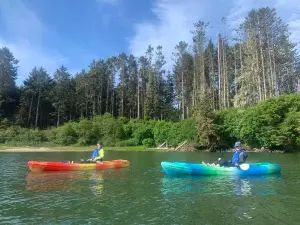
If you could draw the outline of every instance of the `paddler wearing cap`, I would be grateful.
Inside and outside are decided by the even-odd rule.
[[[237,141],[234,146],[235,148],[231,162],[230,160],[224,160],[220,158],[217,159],[219,160],[215,163],[210,164],[208,163],[204,163],[202,160],[202,164],[206,165],[217,166],[222,166],[227,167],[238,166],[241,164],[245,163],[246,160],[248,156],[245,149],[242,149],[242,145],[240,141]]]
[[[239,141],[235,143],[235,148],[233,156],[231,161],[232,165],[237,166],[238,166],[243,163],[245,163],[246,160],[248,156],[245,149],[242,149],[242,145],[240,141]]]

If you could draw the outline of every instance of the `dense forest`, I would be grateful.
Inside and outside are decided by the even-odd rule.
[[[278,16],[275,9],[268,8],[252,9],[247,15],[243,23],[234,30],[235,37],[230,39],[221,32],[216,40],[210,39],[207,35],[207,28],[210,24],[202,20],[194,23],[194,28],[191,32],[193,36],[191,47],[185,40],[180,41],[174,48],[173,58],[174,64],[171,71],[163,70],[166,62],[162,52],[163,46],[149,46],[144,55],[138,58],[124,53],[105,59],[94,60],[90,64],[88,70],[83,70],[76,74],[70,74],[65,66],[58,68],[55,73],[50,75],[41,64],[32,69],[22,86],[17,87],[15,83],[18,76],[18,61],[7,47],[0,48],[0,120],[3,127],[18,126],[23,129],[34,128],[41,130],[57,130],[79,121],[85,121],[86,125],[94,120],[102,120],[109,114],[114,121],[123,121],[124,125],[138,121],[164,121],[164,123],[176,124],[178,132],[185,132],[177,142],[189,139],[206,146],[222,146],[216,127],[222,113],[243,108],[249,110],[261,101],[276,98],[282,95],[297,93],[300,89],[300,69],[299,56],[296,50],[296,44],[291,41],[288,26]],[[249,144],[270,147],[275,145],[261,142],[252,143],[246,136],[242,137],[232,131],[227,138],[239,138]],[[192,122],[196,125],[190,125],[191,133],[195,127],[193,137],[184,137],[188,129],[181,129],[180,125]],[[146,137],[148,145],[165,141],[163,137],[158,141],[154,139],[152,131],[152,135]],[[222,20],[224,28],[230,30],[225,18]],[[78,142],[69,140],[56,143],[64,144]],[[91,140],[89,141],[78,141],[83,144],[89,144]],[[135,145],[141,144],[143,140],[135,141]],[[80,138],[80,131],[75,137]],[[95,134],[93,140],[99,139]],[[4,136],[2,142],[7,141]]]

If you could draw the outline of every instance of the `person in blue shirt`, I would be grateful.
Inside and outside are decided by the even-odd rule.
[[[221,166],[227,167],[238,166],[243,163],[245,163],[248,156],[245,149],[242,149],[242,145],[240,141],[237,141],[235,144],[235,149],[232,158],[231,162],[230,160],[224,160],[220,158],[219,157],[218,162],[210,164],[207,164],[203,162],[202,163],[206,165]]]
[[[239,166],[240,164],[245,163],[246,160],[248,156],[245,149],[242,149],[242,145],[239,141],[235,143],[235,149],[231,162],[231,164],[235,166]]]

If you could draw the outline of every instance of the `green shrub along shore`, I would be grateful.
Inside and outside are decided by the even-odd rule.
[[[13,146],[93,146],[99,140],[103,142],[105,146],[110,146],[116,149],[125,147],[129,149],[140,150],[148,148],[153,148],[165,142],[170,146],[176,147],[187,140],[188,145],[196,150],[208,150],[213,151],[226,150],[232,148],[233,144],[236,140],[241,140],[250,150],[256,148],[261,149],[278,150],[282,150],[286,152],[295,152],[300,150],[300,94],[291,94],[278,97],[259,102],[255,105],[241,108],[232,108],[214,112],[208,107],[203,107],[190,118],[177,122],[160,121],[154,120],[119,118],[114,118],[109,114],[100,115],[89,119],[85,118],[78,121],[69,122],[59,127],[54,127],[44,130],[24,128],[11,124],[6,118],[0,122],[0,145]]]

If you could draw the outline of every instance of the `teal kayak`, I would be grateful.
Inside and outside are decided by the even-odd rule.
[[[277,174],[281,173],[281,169],[280,165],[267,162],[255,163],[246,164],[242,164],[238,167],[221,167],[209,165],[193,163],[177,162],[161,162],[161,165],[164,172],[169,175],[183,174],[190,175],[234,175],[238,176],[249,175],[262,175]]]

